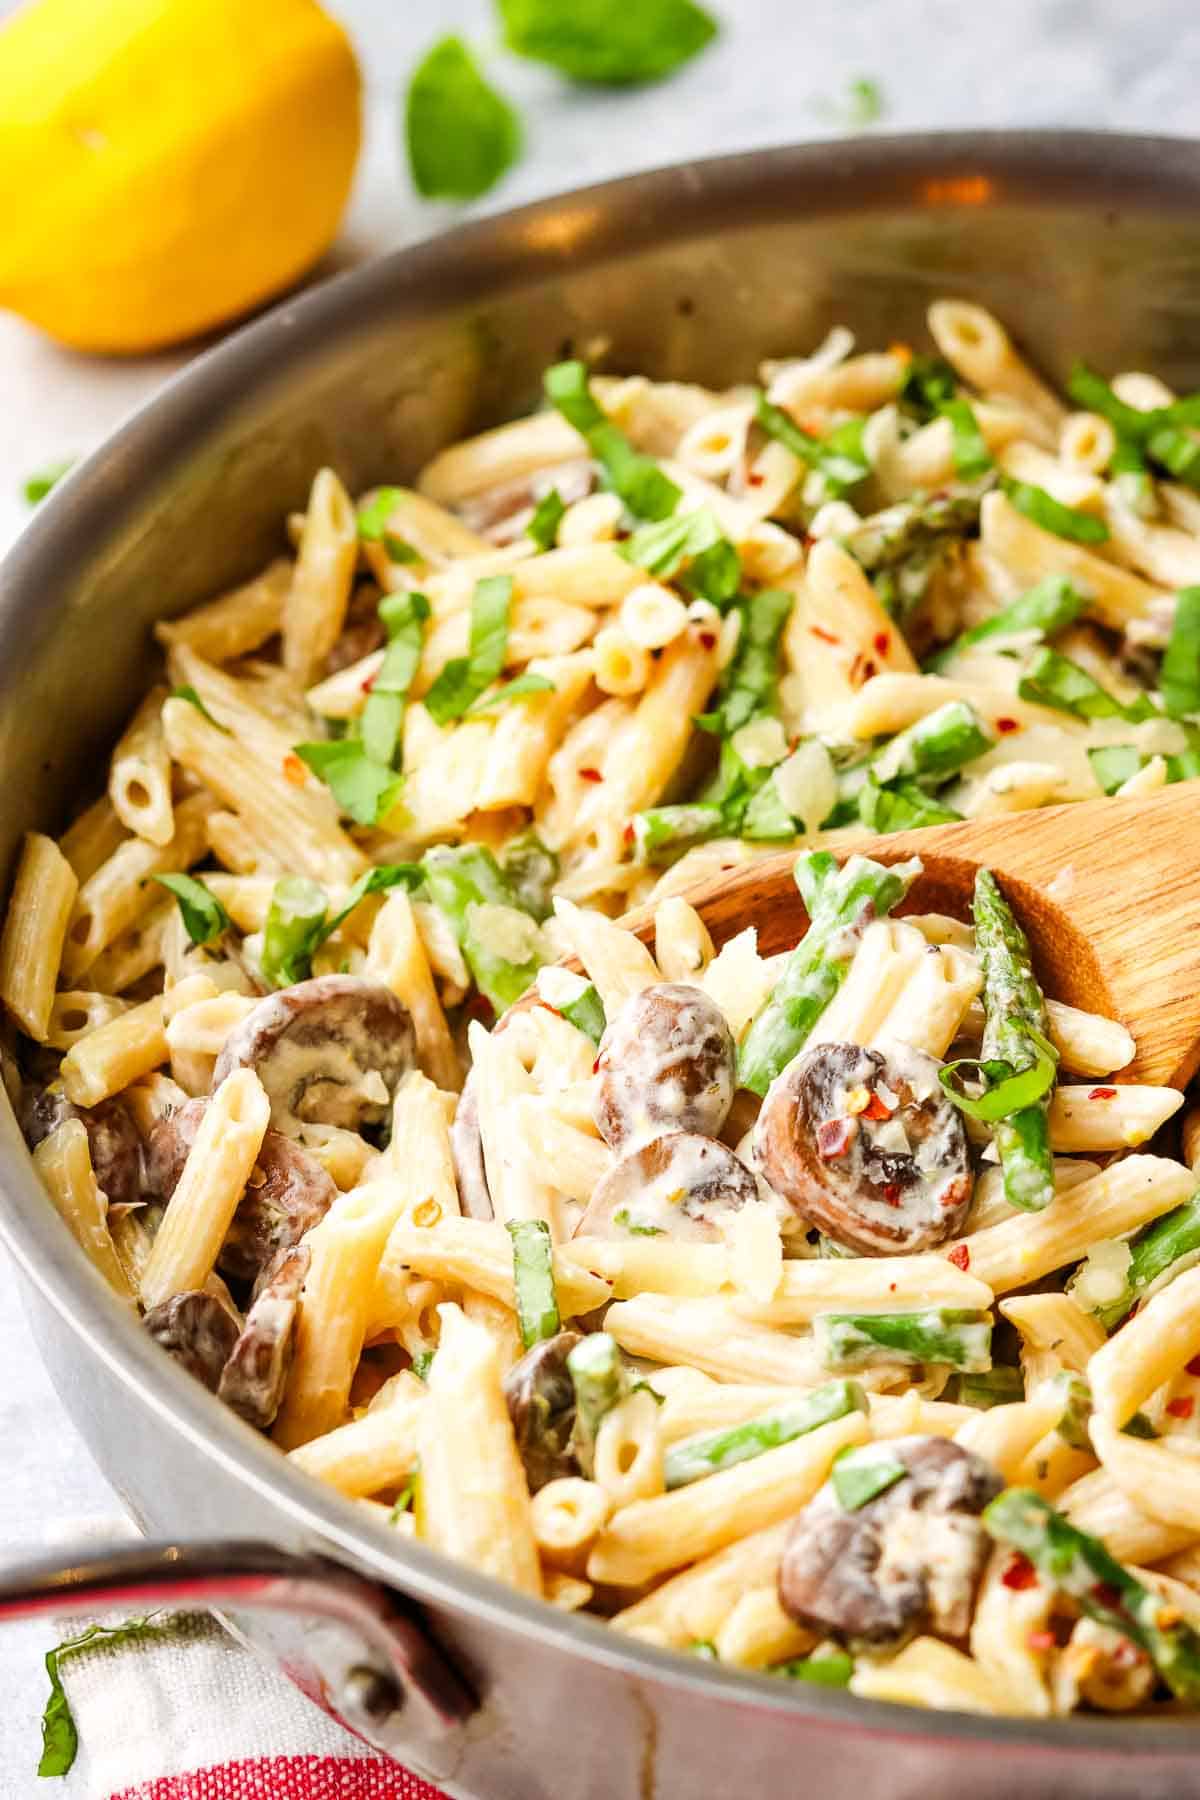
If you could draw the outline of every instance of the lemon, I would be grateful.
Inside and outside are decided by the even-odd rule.
[[[217,326],[287,287],[318,259],[334,237],[352,179],[360,138],[360,78],[346,33],[312,0],[34,0],[0,29],[0,302],[71,348],[112,353],[143,353]]]

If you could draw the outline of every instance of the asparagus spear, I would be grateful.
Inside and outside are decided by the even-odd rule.
[[[852,856],[837,874],[826,879],[815,897],[809,930],[791,955],[773,991],[751,1023],[739,1056],[740,1085],[762,1095],[775,1077],[802,1048],[816,1022],[844,980],[860,934],[870,920],[885,915],[901,899],[922,867],[918,858],[888,868],[860,856]],[[796,875],[803,894],[810,876]]]
[[[1146,694],[1139,694],[1132,702],[1124,703],[1103,687],[1080,664],[1045,645],[1033,658],[1027,671],[1018,684],[1018,694],[1023,699],[1085,719],[1120,718],[1133,723],[1155,718],[1157,710]]]
[[[826,1313],[815,1315],[812,1329],[821,1363],[830,1370],[849,1370],[892,1361],[941,1364],[972,1373],[991,1368],[990,1348],[992,1323],[989,1313],[972,1309],[928,1308],[919,1310],[883,1313]]]
[[[648,809],[634,816],[633,825],[635,856],[638,862],[657,867],[669,865],[697,844],[719,836],[727,829],[725,816],[720,805],[698,802],[662,806]]]
[[[667,1490],[684,1486],[786,1443],[850,1412],[867,1410],[866,1396],[860,1386],[852,1381],[834,1381],[812,1391],[797,1402],[775,1409],[741,1425],[689,1438],[670,1449],[664,1459],[664,1479]]]
[[[1051,637],[1074,621],[1083,609],[1084,599],[1064,576],[1050,576],[986,620],[963,633],[925,663],[926,672],[939,672],[964,651],[979,644],[1035,632],[1043,639]]]
[[[1013,1073],[1033,1069],[1049,1052],[1045,1003],[1032,968],[1028,942],[989,869],[979,869],[976,878],[973,909],[976,940],[983,967],[985,1018],[981,1063],[1005,1063]],[[1043,1095],[1032,1103],[994,1122],[994,1138],[1002,1169],[1006,1201],[1021,1210],[1040,1211],[1054,1198],[1053,1162],[1049,1146],[1048,1115],[1054,1067]]]
[[[1180,1617],[1179,1611],[1150,1590],[1110,1554],[1099,1540],[1073,1526],[1053,1507],[1032,1489],[1008,1489],[991,1502],[982,1515],[985,1527],[996,1541],[1010,1545],[1026,1557],[1044,1580],[1075,1600],[1086,1615],[1130,1638],[1147,1652],[1164,1680],[1178,1698],[1193,1702],[1200,1698],[1200,1635]]]
[[[1098,1310],[1097,1316],[1106,1329],[1111,1331],[1126,1317],[1136,1299],[1176,1264],[1190,1265],[1200,1254],[1200,1193],[1192,1199],[1155,1221],[1131,1244],[1125,1291],[1119,1299]]]
[[[1021,1373],[1017,1368],[1006,1365],[995,1365],[990,1370],[970,1373],[965,1372],[953,1377],[944,1397],[959,1404],[985,1410],[995,1406],[1025,1400],[1025,1389]]]
[[[604,1418],[624,1397],[627,1387],[627,1378],[618,1347],[614,1339],[603,1331],[588,1335],[572,1348],[567,1357],[567,1366],[575,1389],[576,1405],[576,1422],[573,1443],[580,1465],[586,1474],[590,1474],[593,1466],[596,1437]]]
[[[562,1328],[553,1275],[551,1239],[548,1226],[541,1220],[511,1221],[507,1227],[513,1242],[514,1280],[517,1313],[523,1348],[527,1350],[537,1343],[555,1336]]]
[[[896,735],[872,761],[870,773],[878,783],[884,784],[900,779],[949,776],[991,748],[994,740],[985,732],[974,710],[964,701],[954,700],[946,703]]]

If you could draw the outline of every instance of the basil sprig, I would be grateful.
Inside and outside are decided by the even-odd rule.
[[[422,60],[411,77],[405,105],[405,134],[411,171],[417,192],[427,198],[471,200],[487,192],[516,160],[522,143],[519,118],[506,99],[487,82],[466,45],[454,34],[439,39]]]
[[[610,0],[498,0],[507,47],[519,54],[551,65],[576,82],[619,86],[664,78],[706,46],[717,33],[717,22],[693,0],[636,0],[635,4],[614,6]]]

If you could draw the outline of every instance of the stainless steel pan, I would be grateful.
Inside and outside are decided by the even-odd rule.
[[[529,405],[548,360],[603,342],[610,366],[719,383],[750,375],[758,358],[811,344],[835,321],[848,321],[869,342],[919,338],[928,299],[949,292],[991,304],[1052,375],[1081,352],[1103,368],[1152,367],[1180,386],[1200,386],[1200,151],[1185,142],[1075,134],[963,134],[792,148],[701,163],[588,190],[464,229],[346,276],[283,306],[201,359],[63,484],[0,570],[0,850],[7,863],[24,827],[62,825],[144,683],[150,623],[245,575],[280,545],[280,518],[301,502],[316,465],[334,463],[353,487],[409,474],[441,444]],[[99,1463],[161,1549],[11,1579],[0,1593],[0,1613],[165,1599],[228,1608],[244,1633],[364,1735],[456,1794],[502,1800],[672,1800],[813,1790],[825,1800],[1074,1795],[1171,1800],[1200,1790],[1200,1724],[1093,1719],[1049,1723],[919,1714],[645,1649],[584,1619],[558,1615],[401,1541],[307,1479],[181,1372],[121,1312],[45,1203],[8,1109],[0,1121],[0,1225],[19,1265],[31,1326],[59,1392]]]

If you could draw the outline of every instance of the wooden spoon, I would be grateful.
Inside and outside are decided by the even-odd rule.
[[[1085,802],[870,838],[834,851],[841,861],[861,853],[887,865],[918,854],[925,868],[897,913],[940,911],[968,920],[976,868],[991,867],[1031,940],[1038,976],[1050,997],[1123,1022],[1135,1039],[1138,1053],[1120,1077],[1127,1081],[1183,1087],[1200,1065],[1200,782],[1186,782],[1147,798]],[[794,849],[735,870],[687,891],[718,947],[749,924],[757,926],[759,949],[768,955],[794,946],[809,921],[793,878]],[[641,908],[626,920],[642,939],[653,939],[652,908]]]

